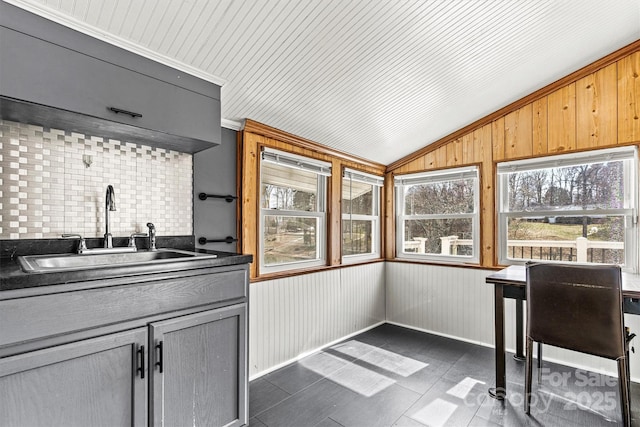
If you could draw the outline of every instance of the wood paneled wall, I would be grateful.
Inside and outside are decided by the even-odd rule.
[[[260,179],[259,160],[262,147],[268,147],[332,163],[332,174],[328,187],[327,224],[327,266],[336,266],[341,264],[341,194],[342,170],[346,167],[377,175],[383,176],[386,169],[384,165],[344,153],[251,120],[246,120],[243,131],[239,133],[238,144],[239,172],[239,192],[240,198],[238,218],[241,218],[238,233],[240,237],[239,249],[242,253],[254,255],[254,261],[251,265],[251,278],[255,280],[258,276],[260,258],[258,253],[259,239]],[[291,274],[289,271],[282,274],[264,275],[264,279]]]
[[[481,265],[487,267],[497,266],[496,243],[495,166],[497,162],[632,144],[640,145],[640,40],[532,94],[417,152],[389,165],[386,175],[389,181],[396,175],[450,167],[477,164],[481,165],[481,236],[482,244]],[[386,195],[387,219],[386,254],[387,260],[395,257],[394,239],[395,229],[393,218],[393,186],[388,185]]]

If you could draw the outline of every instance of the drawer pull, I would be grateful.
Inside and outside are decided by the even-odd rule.
[[[109,110],[117,114],[125,114],[130,116],[133,118],[138,118],[142,117],[142,114],[129,111],[120,109],[115,107],[108,107]]]

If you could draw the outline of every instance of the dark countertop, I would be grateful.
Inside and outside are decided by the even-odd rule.
[[[169,248],[186,250],[200,253],[215,254],[217,258],[191,259],[178,262],[156,263],[152,265],[123,265],[115,267],[94,268],[83,270],[60,272],[27,273],[22,270],[17,259],[21,255],[33,255],[47,253],[74,253],[67,250],[60,250],[46,242],[31,241],[30,246],[38,245],[39,249],[28,250],[18,245],[1,242],[4,250],[10,249],[13,256],[0,258],[0,291],[13,290],[41,286],[62,284],[120,277],[135,276],[150,274],[165,273],[202,268],[218,267],[252,263],[252,255],[245,255],[226,252],[196,249],[187,241],[174,240],[166,241],[169,245],[158,244],[158,248]],[[139,250],[147,250],[143,248]]]

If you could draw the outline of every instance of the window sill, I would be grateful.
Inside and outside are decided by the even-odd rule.
[[[374,259],[370,259],[357,262],[342,264],[327,266],[321,266],[302,268],[270,273],[265,273],[261,274],[257,277],[251,278],[249,282],[253,283],[284,278],[291,277],[324,271],[343,268],[348,268],[356,266],[377,263],[387,261],[383,258],[376,258]]]
[[[429,265],[436,266],[448,267],[467,268],[471,269],[492,270],[498,271],[506,267],[503,266],[486,266],[476,263],[448,262],[429,260],[412,259],[402,258],[394,258],[385,260],[389,262],[411,264]]]
[[[400,255],[396,255],[396,259],[400,260],[413,261],[420,263],[430,263],[450,265],[479,265],[480,263],[477,257],[463,256],[440,255],[434,254],[427,254],[404,253]]]

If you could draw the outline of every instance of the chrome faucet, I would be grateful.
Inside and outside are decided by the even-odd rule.
[[[112,234],[111,234],[110,230],[109,211],[116,211],[115,197],[115,193],[112,185],[108,185],[106,190],[105,207],[105,225],[104,244],[104,248],[113,248]]]
[[[153,223],[149,222],[147,225],[149,232],[148,231],[149,239],[149,250],[151,251],[155,251],[157,250],[156,245],[156,236],[155,227]]]

